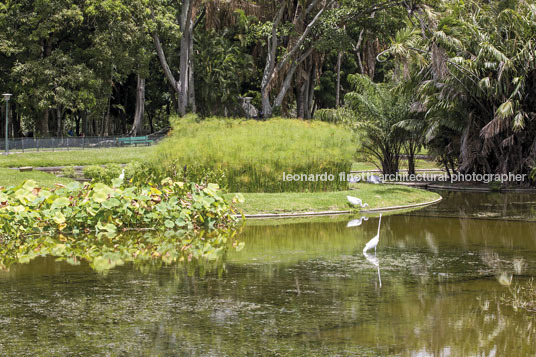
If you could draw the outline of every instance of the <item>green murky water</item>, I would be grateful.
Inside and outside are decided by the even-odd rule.
[[[536,196],[523,194],[488,194],[442,193],[446,199],[438,205],[409,213],[383,217],[377,257],[363,257],[362,247],[376,234],[378,219],[372,216],[358,227],[346,228],[348,218],[325,218],[310,220],[252,222],[242,234],[247,248],[229,256],[223,276],[212,273],[202,277],[190,277],[181,270],[170,267],[143,273],[129,266],[114,269],[105,276],[96,273],[86,266],[72,266],[47,258],[12,267],[9,273],[0,273],[0,355],[189,355],[210,356],[233,355],[392,355],[426,356],[495,355],[523,356],[536,354],[536,312],[515,309],[500,300],[511,296],[512,288],[526,285],[536,274],[536,221]]]

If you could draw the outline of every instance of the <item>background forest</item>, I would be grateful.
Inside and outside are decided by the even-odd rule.
[[[365,154],[379,159],[385,173],[397,172],[399,158],[403,153],[413,157],[423,145],[450,170],[465,172],[527,172],[533,167],[536,154],[536,65],[534,40],[536,36],[536,7],[533,1],[456,1],[284,0],[280,1],[210,0],[8,0],[0,3],[0,89],[11,94],[9,137],[138,135],[155,132],[169,125],[169,116],[194,112],[202,116],[228,116],[268,118],[276,115],[346,123],[363,133],[363,147]],[[5,135],[5,116],[3,105],[0,134]],[[242,97],[251,97],[251,106],[247,105]]]
[[[403,20],[406,9],[395,1],[379,5],[371,1],[238,1],[196,0],[148,1],[144,0],[36,1],[17,0],[0,3],[0,86],[4,92],[13,93],[13,112],[15,119],[9,135],[62,136],[69,132],[76,135],[110,135],[154,132],[166,124],[171,113],[197,112],[203,116],[246,116],[239,96],[252,96],[252,103],[266,118],[275,113],[310,119],[315,109],[335,107],[348,89],[347,74],[359,72],[381,79],[382,74],[377,74],[375,55],[388,44],[389,36],[404,25]],[[338,67],[340,71],[341,92],[337,90]]]

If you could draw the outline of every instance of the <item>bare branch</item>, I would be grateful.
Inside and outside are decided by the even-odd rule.
[[[275,60],[277,48],[277,28],[282,19],[284,12],[286,8],[286,2],[284,2],[279,11],[275,19],[272,26],[271,37],[268,41],[268,55],[261,84],[261,90],[265,89],[268,85],[272,76],[275,66]]]
[[[166,78],[175,91],[180,94],[180,90],[178,84],[173,75],[169,67],[158,35],[156,32],[152,35],[158,57],[165,74]]]
[[[313,48],[311,47],[298,58],[292,65],[285,78],[281,89],[276,98],[274,102],[274,107],[278,107],[282,104],[284,97],[290,86],[294,73],[297,68],[305,59],[311,55]]]
[[[325,4],[319,11],[313,19],[307,26],[305,30],[298,40],[289,52],[285,54],[283,58],[279,64],[278,64],[277,68],[278,72],[298,50],[308,36],[314,26],[326,8],[331,5],[334,1],[332,0]]]

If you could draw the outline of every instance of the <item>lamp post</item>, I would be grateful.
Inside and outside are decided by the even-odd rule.
[[[8,125],[9,113],[9,107],[8,103],[12,94],[8,93],[4,93],[3,96],[6,103],[6,122],[5,141],[5,155],[8,155],[9,151],[8,138],[8,133],[9,129]]]

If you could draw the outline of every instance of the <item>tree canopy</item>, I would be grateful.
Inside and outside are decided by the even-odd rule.
[[[326,108],[343,108],[344,114],[353,109],[354,120],[371,122],[407,137],[400,142],[401,150],[412,156],[422,143],[449,169],[465,172],[526,172],[535,166],[536,148],[535,71],[536,5],[528,0],[491,1],[399,0],[284,0],[280,1],[212,0],[12,0],[0,4],[0,87],[13,95],[9,136],[132,135],[155,132],[168,125],[170,115],[194,112],[204,116],[245,116],[255,113],[260,120],[276,115],[312,119],[317,111],[324,117]],[[381,115],[366,113],[367,103],[382,109]],[[388,108],[406,113],[393,122]],[[368,86],[356,88],[356,77]],[[2,114],[0,134],[4,134],[4,118]]]
[[[252,97],[252,103],[265,119],[275,113],[311,119],[315,110],[336,105],[332,98],[341,97],[350,87],[345,75],[363,71],[372,77],[377,74],[375,56],[386,42],[387,37],[403,24],[388,14],[405,11],[398,1],[383,2],[348,0],[265,1],[171,0],[46,0],[40,1],[16,0],[2,3],[0,15],[0,84],[3,91],[14,93],[9,136],[118,135],[154,132],[167,125],[168,116],[173,113],[197,112],[202,115],[245,116],[244,97]]]

